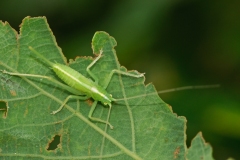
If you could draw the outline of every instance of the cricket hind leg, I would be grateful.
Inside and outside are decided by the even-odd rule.
[[[27,74],[18,73],[8,72],[4,70],[2,72],[6,74],[22,77],[30,77],[41,78],[46,79],[54,83],[73,94],[76,94],[74,95],[70,95],[66,98],[61,106],[56,110],[51,113],[51,114],[55,114],[62,110],[62,109],[66,103],[67,103],[69,99],[76,99],[85,100],[89,98],[89,96],[83,96],[84,94],[77,90],[68,86],[67,85],[62,83],[51,77],[41,75]]]
[[[9,72],[4,70],[0,70],[2,72],[9,75],[17,76],[22,77],[26,77],[41,78],[46,79],[51,82],[53,82],[56,86],[60,86],[59,89],[60,87],[68,91],[73,94],[78,95],[84,95],[84,93],[82,93],[79,91],[63,83],[62,83],[55,79],[51,77],[47,76],[39,75],[31,74],[17,73]]]

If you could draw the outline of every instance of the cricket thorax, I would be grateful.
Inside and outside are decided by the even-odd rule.
[[[93,87],[91,88],[92,94],[91,96],[96,100],[100,101],[101,102],[105,105],[107,105],[111,104],[112,100],[112,98],[110,94],[105,91],[102,87],[98,86],[97,87]]]

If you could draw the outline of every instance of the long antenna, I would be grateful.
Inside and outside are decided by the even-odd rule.
[[[215,84],[213,85],[205,85],[191,86],[187,86],[175,88],[164,90],[156,92],[159,94],[171,92],[178,91],[186,90],[197,89],[204,89],[213,88],[217,88],[221,86],[219,84]]]
[[[132,99],[141,97],[147,95],[161,94],[166,93],[177,91],[189,90],[194,89],[204,89],[213,88],[217,88],[221,86],[219,84],[215,84],[213,85],[205,85],[191,86],[187,86],[175,88],[164,90],[156,92],[144,94],[143,95],[139,95],[131,97],[124,98],[118,99],[114,99],[115,101],[119,101],[128,99]]]

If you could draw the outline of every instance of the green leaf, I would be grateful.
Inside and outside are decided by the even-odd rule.
[[[188,149],[187,154],[187,159],[190,160],[213,160],[212,153],[212,149],[210,145],[206,143],[205,142],[203,138],[201,131],[200,133],[198,133],[196,137],[192,140],[191,147]]]
[[[152,84],[144,85],[144,78],[135,78],[117,74],[113,75],[107,90],[115,99],[123,99],[112,103],[112,108],[109,121],[114,127],[113,131],[106,124],[91,122],[87,117],[89,111],[93,100],[89,99],[85,101],[71,99],[64,108],[58,113],[52,116],[50,113],[58,108],[70,93],[45,79],[26,77],[12,76],[0,72],[1,87],[0,94],[0,100],[6,102],[8,106],[7,110],[0,110],[4,116],[0,120],[0,157],[7,159],[91,159],[142,159],[185,159],[186,151],[186,119],[173,113],[171,107],[161,100]],[[31,46],[48,59],[53,62],[61,63],[68,65],[84,75],[90,78],[86,71],[87,66],[93,61],[93,57],[78,57],[74,60],[70,60],[68,64],[51,31],[44,16],[35,18],[26,17],[22,23],[19,36],[7,23],[0,23],[0,69],[10,71],[8,72],[43,75],[53,77],[60,81],[51,68],[35,56],[27,47]],[[105,32],[96,32],[92,41],[92,46],[94,54],[99,54],[101,48],[103,51],[103,56],[91,67],[91,71],[99,78],[99,85],[105,84],[106,78],[113,69],[127,71],[125,67],[120,66],[115,52],[116,42],[114,38],[110,36]],[[106,120],[108,115],[109,108],[98,103],[93,116]],[[136,71],[130,71],[136,74],[140,74]]]

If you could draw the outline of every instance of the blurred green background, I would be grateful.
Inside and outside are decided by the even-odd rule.
[[[221,84],[221,87],[216,89],[194,90],[175,92],[160,95],[164,101],[168,103],[173,107],[173,111],[180,116],[184,116],[188,119],[187,128],[187,145],[189,146],[192,138],[201,130],[205,139],[213,146],[213,154],[215,159],[225,159],[230,156],[240,160],[240,76],[239,72],[240,66],[240,1],[236,0],[231,1],[217,0],[210,1],[206,0],[190,1],[185,0],[181,1],[175,0],[155,0],[151,1],[143,0],[118,1],[104,0],[98,1],[68,0],[44,0],[38,1],[20,0],[0,0],[0,20],[9,22],[12,27],[19,32],[19,26],[23,18],[27,16],[46,16],[59,45],[62,49],[64,54],[69,58],[74,58],[77,56],[92,55],[91,45],[90,43],[93,36],[96,31],[102,30],[107,32],[117,40],[118,44],[116,48],[120,63],[130,69],[135,69],[146,74],[146,84],[151,82],[155,85],[157,90],[161,90],[189,85],[216,84]]]

